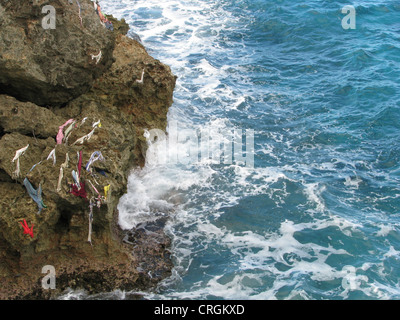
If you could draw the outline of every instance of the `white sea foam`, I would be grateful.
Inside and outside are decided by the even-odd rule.
[[[394,227],[390,225],[381,224],[377,226],[380,228],[378,232],[376,232],[376,235],[380,237],[385,237],[390,233],[388,232],[394,231]]]
[[[316,210],[320,212],[326,211],[326,207],[322,198],[321,195],[322,192],[325,191],[325,186],[322,185],[322,186],[318,183],[312,183],[308,184],[305,184],[305,189],[304,191],[311,202],[316,204]]]
[[[360,266],[335,266],[331,261],[338,257],[354,258],[344,247],[343,242],[335,241],[335,235],[343,235],[350,238],[358,236],[367,241],[360,224],[345,217],[336,215],[330,210],[325,196],[330,187],[322,182],[307,182],[297,176],[314,176],[314,170],[336,173],[337,167],[344,166],[349,169],[340,179],[349,192],[357,192],[363,182],[362,178],[351,173],[359,166],[373,170],[368,162],[338,156],[330,162],[299,163],[275,167],[269,164],[259,167],[248,168],[237,163],[225,164],[214,160],[222,154],[218,144],[198,145],[191,139],[170,139],[173,134],[170,130],[165,138],[168,148],[152,141],[147,152],[145,169],[133,171],[129,178],[128,193],[120,199],[119,207],[119,223],[123,229],[133,228],[139,223],[151,220],[160,215],[168,214],[171,218],[166,227],[173,240],[173,255],[175,266],[172,276],[163,282],[165,286],[177,289],[160,294],[148,293],[148,298],[206,298],[212,296],[231,299],[308,299],[313,295],[302,286],[308,281],[325,282],[340,280],[339,286],[330,290],[346,299],[358,290],[371,297],[387,298],[400,293],[398,286],[384,285],[366,273],[378,270],[384,278],[387,271],[382,263],[364,264]],[[225,139],[222,133],[236,128],[226,116],[224,112],[237,112],[246,107],[249,96],[263,104],[267,96],[271,105],[258,111],[266,116],[272,111],[285,112],[281,97],[291,94],[275,87],[266,89],[261,93],[253,92],[250,86],[235,87],[227,85],[225,80],[246,84],[249,67],[236,64],[216,65],[209,56],[220,54],[228,59],[239,54],[241,43],[220,45],[220,37],[237,18],[210,2],[193,0],[184,4],[179,0],[156,1],[104,0],[104,10],[126,19],[133,31],[139,34],[150,54],[171,66],[173,72],[178,76],[173,105],[168,114],[169,123],[177,122],[182,136],[206,131],[218,141]],[[273,204],[271,212],[283,205],[293,193],[299,198],[296,211],[290,219],[275,217],[278,229],[261,231],[252,230],[236,231],[217,223],[225,208],[232,208],[248,197],[263,195]],[[204,277],[191,284],[189,288],[180,285],[186,274],[190,272],[196,256],[207,250],[214,250],[216,256],[226,251],[234,258],[235,266],[218,274],[208,273],[214,262],[200,264]],[[270,143],[258,147],[255,154],[263,154],[280,161],[286,154],[276,154],[277,145],[295,153],[305,146],[293,143],[282,132],[271,130],[260,132]],[[301,240],[298,235],[333,229],[335,234],[322,244],[312,237]],[[376,236],[387,237],[395,228],[380,222]],[[192,149],[201,154],[210,153],[210,157],[198,157],[196,161],[178,161],[171,163],[170,159],[191,159]],[[400,253],[393,247],[389,247],[384,258],[393,260]],[[311,150],[320,148],[317,143],[306,145]],[[201,102],[203,109],[191,101],[196,99]],[[287,132],[296,136],[295,131]]]
[[[362,180],[358,177],[353,178],[351,177],[345,177],[345,181],[344,184],[349,187],[352,188],[358,189],[360,184],[362,183]]]

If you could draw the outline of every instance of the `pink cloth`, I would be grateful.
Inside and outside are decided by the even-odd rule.
[[[56,138],[57,144],[61,144],[64,137],[63,131],[64,127],[73,122],[75,120],[73,119],[69,119],[68,121],[61,126],[59,126],[59,130]]]

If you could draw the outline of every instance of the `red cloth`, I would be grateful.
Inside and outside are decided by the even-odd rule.
[[[79,190],[78,187],[74,184],[72,184],[72,189],[71,193],[76,196],[79,197],[83,197],[81,198],[87,199],[87,194],[85,188],[85,183],[83,182],[80,183],[81,188]]]
[[[27,234],[31,236],[32,239],[34,237],[33,232],[33,225],[34,227],[33,223],[30,229],[25,219],[22,221],[25,223],[19,222],[22,226],[24,229],[24,234]]]

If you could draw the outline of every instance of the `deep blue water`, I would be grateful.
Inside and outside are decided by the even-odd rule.
[[[202,158],[184,163],[165,160],[165,151],[150,147],[147,167],[132,174],[128,193],[120,202],[120,223],[123,228],[130,228],[158,213],[170,212],[171,220],[166,229],[173,240],[174,273],[154,292],[145,293],[148,299],[400,299],[400,46],[400,3],[396,1],[348,1],[191,0],[102,0],[104,11],[126,19],[133,32],[137,33],[150,54],[168,65],[178,77],[173,104],[169,113],[169,123],[177,126],[181,141],[168,141],[168,153],[181,159],[197,148],[193,140],[183,138],[184,132],[207,132],[218,141],[222,133],[242,129],[243,140],[254,131],[254,168],[235,161],[231,164]],[[346,16],[341,10],[346,5],[353,5],[356,11],[356,28],[344,30],[341,21]]]

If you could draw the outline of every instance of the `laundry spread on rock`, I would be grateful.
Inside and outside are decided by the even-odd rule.
[[[71,160],[68,152],[65,153],[65,161],[60,165],[56,191],[58,193],[65,191],[72,196],[78,197],[89,202],[89,232],[88,241],[92,245],[92,223],[94,218],[93,211],[95,205],[99,210],[106,201],[110,188],[110,183],[101,185],[96,179],[100,179],[93,167],[96,162],[105,162],[105,158],[100,150],[96,150],[90,153],[90,157],[86,161],[85,170],[82,170],[86,145],[83,144],[91,139],[96,130],[102,127],[101,120],[97,120],[91,125],[92,129],[89,133],[78,139],[69,147],[80,148],[76,155],[76,167],[70,171],[70,175],[66,175],[66,171],[70,166]],[[56,137],[56,142],[55,147],[51,150],[46,159],[52,161],[53,166],[57,166],[56,151],[59,153],[62,147],[56,147],[64,142],[65,146],[68,147],[68,138],[74,130],[78,131],[86,123],[87,117],[85,117],[77,124],[77,120],[71,119],[60,125]],[[41,214],[43,209],[47,208],[42,199],[42,182],[47,183],[46,179],[41,179],[37,189],[33,186],[27,175],[44,163],[42,160],[35,164],[25,176],[23,182],[28,194],[38,206],[38,210],[37,214]],[[20,169],[19,158],[29,149],[29,144],[26,146],[15,151],[15,155],[11,162],[16,162],[16,169],[13,175],[17,178],[20,174]],[[29,234],[33,239],[33,224],[30,229],[24,219],[24,224],[20,223],[24,228],[24,234]],[[103,177],[99,181],[104,181],[108,176],[104,173]],[[94,183],[84,176],[89,176],[93,179]],[[77,147],[76,144],[82,145],[84,147]],[[104,196],[100,193],[104,190]]]

